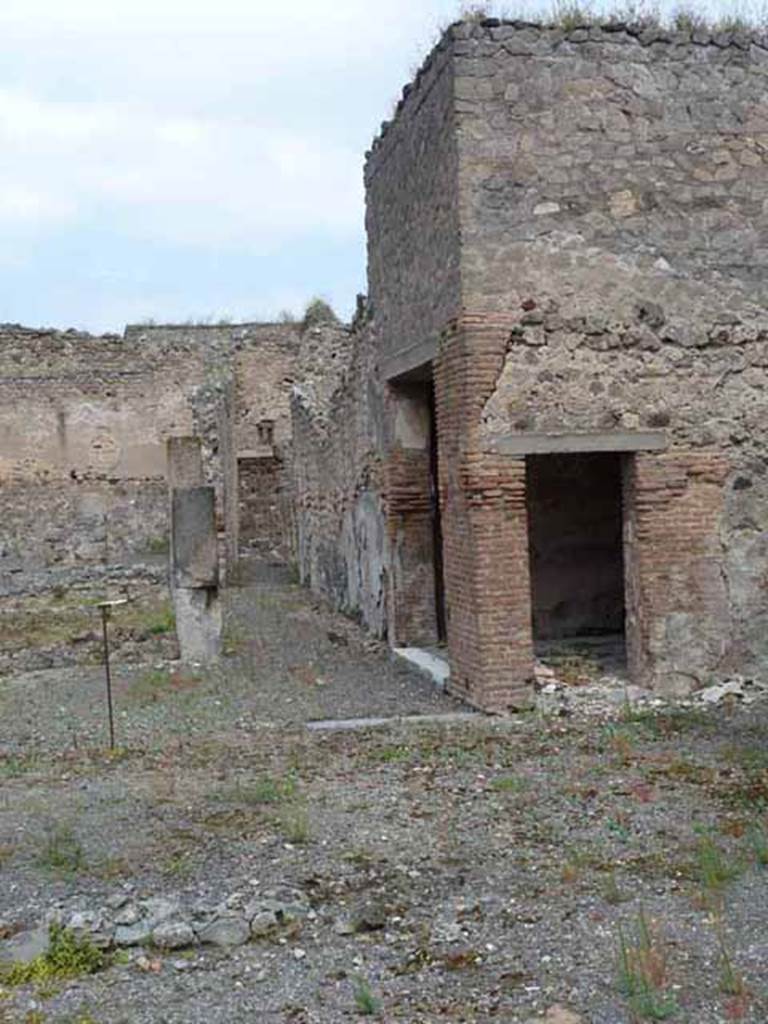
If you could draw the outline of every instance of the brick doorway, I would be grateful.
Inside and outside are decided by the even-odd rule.
[[[445,592],[443,574],[443,545],[438,480],[438,449],[434,389],[431,363],[405,377],[389,383],[391,440],[388,464],[388,528],[391,548],[389,609],[389,639],[396,646],[432,647],[443,644],[446,638]]]
[[[526,496],[533,645],[537,657],[558,662],[622,673],[626,667],[624,541],[622,483],[624,456],[614,452],[532,454],[526,457]]]

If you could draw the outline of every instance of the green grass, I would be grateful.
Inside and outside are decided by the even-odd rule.
[[[303,845],[309,842],[311,838],[311,824],[307,808],[303,803],[298,802],[287,805],[280,813],[278,823],[285,839],[290,843],[298,845]]]
[[[38,857],[38,865],[43,868],[61,876],[73,876],[87,869],[87,863],[83,849],[71,826],[64,824],[55,824],[46,830]]]
[[[146,623],[146,629],[149,634],[154,635],[160,635],[174,632],[176,626],[175,613],[169,601],[155,613],[147,618]]]
[[[251,805],[281,804],[291,800],[295,797],[297,790],[297,782],[293,777],[277,778],[271,775],[265,775],[250,783],[237,780],[229,795],[233,802]]]
[[[490,788],[496,792],[514,794],[524,792],[529,789],[530,783],[528,779],[513,775],[496,777],[491,781]]]
[[[714,840],[711,836],[702,835],[697,845],[696,860],[698,869],[699,881],[704,891],[708,893],[720,893],[727,884],[739,876],[742,872],[742,865],[727,854]]]
[[[353,995],[356,1008],[359,1014],[369,1016],[376,1016],[380,1014],[381,1010],[381,1002],[374,994],[368,981],[362,977],[358,977],[353,980]]]
[[[679,1008],[674,995],[670,992],[665,950],[663,944],[653,933],[643,912],[641,910],[631,932],[627,933],[620,923],[618,933],[618,986],[621,993],[626,999],[632,1015],[642,1020],[663,1021],[675,1016]]]
[[[107,966],[109,962],[109,958],[86,937],[79,938],[61,926],[53,924],[50,929],[48,951],[28,962],[9,965],[0,969],[0,979],[5,985],[14,986],[32,984],[49,984],[53,981],[73,978],[93,974]]]

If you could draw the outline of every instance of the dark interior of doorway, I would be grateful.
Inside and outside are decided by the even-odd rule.
[[[434,573],[435,596],[436,630],[438,643],[444,643],[447,637],[445,590],[443,562],[443,541],[439,492],[439,474],[437,421],[434,382],[430,379],[428,386],[430,449],[430,460],[429,464]]]
[[[429,586],[429,595],[424,592],[419,605],[430,608],[430,625],[421,642],[422,646],[443,645],[447,639],[447,617],[443,557],[443,540],[439,491],[439,452],[435,393],[432,363],[426,363],[390,383],[393,391],[419,412],[418,418],[427,429],[421,439],[424,461],[420,469],[429,478],[422,481],[428,485],[429,503],[429,514],[414,526],[419,535],[417,544],[411,550],[411,562],[416,558],[421,564],[420,571],[413,574],[420,587]]]
[[[622,456],[614,453],[530,455],[526,460],[530,574],[534,646],[537,657],[552,664],[567,659],[583,658],[586,672],[590,661],[594,672],[622,673],[626,664],[622,494]]]

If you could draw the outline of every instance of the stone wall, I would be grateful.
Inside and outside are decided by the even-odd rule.
[[[443,327],[460,307],[460,246],[458,196],[456,187],[458,154],[456,133],[452,59],[446,38],[432,53],[413,87],[407,87],[395,121],[385,124],[366,161],[366,225],[368,237],[368,296],[376,321],[380,359],[396,362],[400,357],[415,365],[428,359]]]
[[[218,515],[226,563],[235,562],[238,532],[237,457],[240,446],[252,444],[253,425],[269,419],[276,424],[276,442],[286,442],[289,418],[290,369],[298,346],[298,328],[292,325],[134,325],[123,334],[98,337],[72,331],[37,330],[11,325],[0,326],[0,494],[4,511],[0,525],[0,575],[53,566],[128,563],[163,549],[167,542],[168,522],[165,440],[170,436],[197,434],[202,439],[206,479],[216,486]]]
[[[387,634],[387,559],[388,543],[385,519],[385,484],[382,459],[384,414],[382,393],[374,377],[378,339],[369,324],[358,324],[354,330],[320,327],[309,330],[302,341],[297,382],[292,403],[297,561],[302,582],[329,598],[336,607],[360,618],[379,637]]]
[[[602,266],[601,253],[609,254],[640,273],[639,293],[649,293],[641,275],[655,269],[670,290],[680,278],[710,280],[721,292],[726,286],[765,303],[768,287],[764,267],[768,253],[768,103],[765,89],[768,55],[765,41],[737,35],[627,29],[618,25],[570,30],[490,23],[455,25],[451,31],[454,66],[460,221],[462,301],[465,308],[503,310],[546,284],[563,299],[593,287],[608,305],[613,286],[609,266]],[[587,266],[577,281],[572,278],[573,249]]]
[[[574,435],[575,453],[588,435],[621,454],[626,630],[632,674],[637,681],[679,692],[732,671],[754,671],[765,659],[764,579],[768,578],[768,476],[763,441],[768,418],[764,394],[768,236],[768,108],[764,87],[768,56],[764,41],[736,35],[643,30],[622,25],[564,30],[488,19],[453,25],[433,51],[369,154],[366,171],[371,322],[356,338],[349,383],[339,385],[338,407],[345,422],[315,434],[305,423],[300,457],[314,476],[298,506],[306,580],[396,639],[412,627],[418,634],[429,617],[421,571],[426,564],[427,461],[397,438],[404,385],[417,373],[435,382],[452,688],[470,701],[500,711],[524,702],[533,670],[527,454],[537,451],[537,439]],[[361,493],[373,496],[376,527],[361,540],[343,526]],[[360,487],[366,466],[381,466],[373,489]],[[386,581],[384,614],[377,584],[368,573]],[[332,482],[327,507],[323,507],[322,477]],[[361,589],[347,582],[356,572],[367,581]]]

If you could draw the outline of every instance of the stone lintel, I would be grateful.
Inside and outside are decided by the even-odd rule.
[[[409,373],[431,362],[436,358],[438,351],[438,342],[435,338],[425,341],[419,342],[403,349],[396,353],[385,358],[382,364],[382,373],[384,380],[389,381]]]
[[[271,459],[275,458],[275,451],[274,446],[268,445],[263,445],[248,449],[240,449],[237,453],[237,459]]]
[[[503,455],[518,456],[541,454],[612,452],[663,451],[669,446],[666,434],[662,431],[605,431],[607,432],[563,433],[525,433],[505,435],[497,440],[494,446],[496,451]]]

